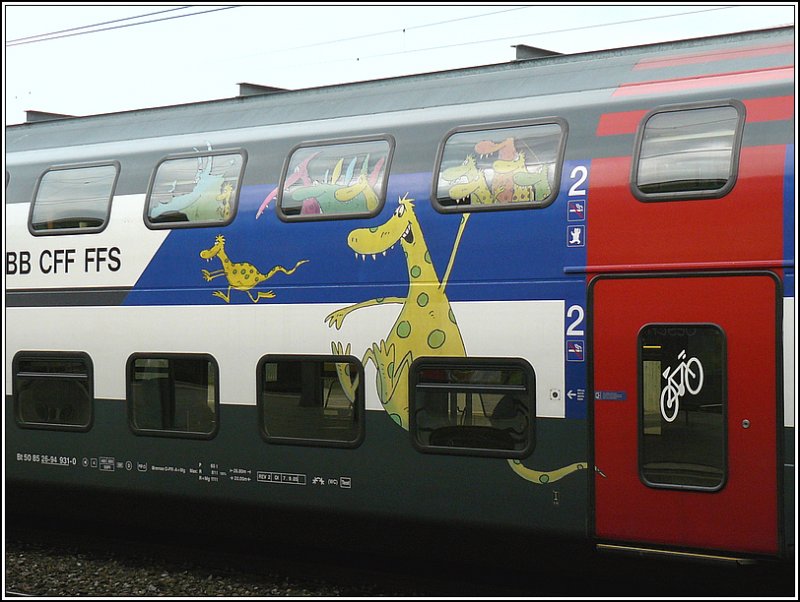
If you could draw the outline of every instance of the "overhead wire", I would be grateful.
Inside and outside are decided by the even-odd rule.
[[[236,8],[240,8],[240,6],[225,6],[192,13],[177,15],[133,23],[129,23],[85,31],[80,31],[64,30],[72,32],[59,35],[42,34],[41,36],[29,36],[37,39],[22,39],[7,41],[5,45],[8,47],[41,42],[107,31],[147,24],[211,13]],[[132,17],[118,21],[136,19],[146,15],[141,15],[138,17]],[[87,26],[82,28],[71,28],[74,29],[86,29],[94,26]]]
[[[686,12],[624,20],[606,23],[571,27],[553,30],[548,30],[526,34],[519,34],[483,40],[476,40],[444,45],[413,49],[369,55],[362,57],[358,57],[358,60],[387,57],[393,55],[436,50],[515,39],[537,36],[571,32],[620,25],[632,24],[638,22],[684,16],[725,9],[736,8],[735,6],[721,6]]]
[[[321,46],[354,41],[367,38],[399,33],[405,33],[412,30],[420,29],[442,25],[448,25],[457,22],[479,18],[483,18],[504,13],[532,8],[532,6],[521,6],[506,9],[440,21],[417,25],[406,26],[399,29],[394,29],[331,40],[323,41],[278,50],[281,51],[290,51],[306,49]]]
[[[132,20],[178,10],[184,10],[192,6],[183,6],[134,16],[106,21],[89,25],[70,28],[47,33],[28,36],[7,41],[7,45],[14,44],[36,39],[35,41],[44,41],[57,34],[61,34],[81,30],[90,30],[96,27],[109,24]],[[84,33],[93,33],[93,31],[85,31]]]
[[[689,16],[707,12],[737,8],[733,5],[711,7],[689,11],[603,23],[534,32],[480,40],[472,40],[442,45],[357,56],[324,60],[315,59],[314,61],[295,64],[296,66],[329,64],[347,62],[354,60],[359,61],[377,58],[416,53],[483,44],[508,40],[517,40],[534,36],[540,36],[601,28],[676,17]],[[286,49],[279,49],[274,52],[281,52],[285,50],[298,50],[320,45],[346,42],[376,35],[385,35],[398,32],[400,30],[393,30],[373,34],[344,38],[334,41],[323,42]],[[419,28],[450,23],[450,20],[412,27]],[[461,19],[492,15],[497,13],[486,13],[472,17],[465,17]],[[413,28],[408,26],[401,31],[405,31]],[[532,5],[518,8],[533,8]]]

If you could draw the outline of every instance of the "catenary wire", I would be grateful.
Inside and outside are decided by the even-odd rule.
[[[78,31],[61,35],[54,35],[41,39],[37,39],[19,42],[10,41],[5,43],[7,47],[54,40],[64,38],[125,28],[140,25],[164,21],[188,17],[237,8],[241,6],[225,6],[188,14],[177,15],[133,23],[129,23],[87,31]],[[49,34],[43,34],[43,36],[47,36]]]
[[[133,20],[179,10],[184,10],[192,6],[183,6],[134,16],[106,21],[89,25],[76,27],[40,34],[9,40],[5,45],[14,45],[31,40],[36,41],[46,41],[53,36],[60,34],[82,30],[87,30],[102,26],[120,22]],[[80,33],[94,33],[94,31],[84,31]]]

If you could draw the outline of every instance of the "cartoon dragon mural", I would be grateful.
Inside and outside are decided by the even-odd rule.
[[[209,282],[224,275],[228,282],[227,292],[223,294],[221,290],[214,291],[213,295],[229,303],[232,288],[246,293],[254,304],[263,298],[274,298],[276,294],[272,291],[258,291],[255,296],[249,291],[262,282],[269,279],[278,272],[290,275],[295,272],[300,265],[308,262],[308,260],[298,261],[293,268],[287,269],[279,265],[272,268],[267,274],[263,274],[250,263],[245,262],[235,263],[230,260],[225,250],[225,239],[222,235],[218,235],[213,246],[200,252],[200,257],[208,261],[217,256],[222,264],[222,269],[210,271],[205,269],[202,270],[204,279]]]
[[[366,155],[358,176],[354,177],[357,158],[352,158],[343,176],[344,157],[339,160],[330,176],[327,174],[322,182],[312,180],[309,174],[309,164],[321,153],[317,151],[299,163],[284,183],[284,208],[300,205],[300,215],[357,213],[370,212],[377,208],[379,201],[375,188],[386,159],[382,156],[369,173],[369,165],[370,155]],[[278,194],[277,186],[264,200],[257,211],[256,218],[260,216]]]
[[[203,162],[202,157],[197,158],[198,165],[192,190],[187,193],[171,197],[151,205],[148,216],[152,219],[157,219],[169,213],[183,213],[189,221],[201,221],[227,219],[231,213],[231,200],[234,190],[233,186],[230,181],[225,178],[224,174],[213,174],[214,164],[214,158],[208,155]],[[170,194],[175,191],[178,182],[173,182]],[[207,150],[211,151],[210,143]]]
[[[449,182],[456,182],[448,190],[449,195],[457,204],[488,205],[495,203],[495,198],[487,183],[483,170],[478,169],[475,157],[469,154],[462,164],[446,169],[442,173],[442,178]]]
[[[406,196],[399,200],[399,205],[390,219],[379,227],[353,230],[348,237],[348,244],[357,256],[383,254],[400,242],[406,258],[409,289],[407,297],[390,297],[369,300],[346,307],[330,314],[325,319],[329,327],[340,329],[345,319],[351,312],[371,306],[387,304],[401,304],[402,308],[388,336],[365,352],[362,362],[365,367],[370,360],[374,363],[377,371],[376,383],[379,399],[392,419],[404,428],[408,429],[408,370],[416,355],[466,356],[466,352],[456,321],[445,292],[447,281],[461,236],[469,215],[463,216],[444,279],[439,280],[414,209],[414,200]],[[346,355],[350,353],[350,344],[344,350],[341,343],[332,342],[333,354]],[[342,378],[343,386],[350,385],[348,394],[352,395],[356,384]]]
[[[408,429],[408,370],[416,357],[425,356],[466,357],[466,351],[456,318],[445,291],[464,230],[470,214],[463,214],[443,278],[439,279],[414,208],[414,200],[405,195],[391,217],[382,226],[352,230],[348,236],[348,246],[359,256],[384,254],[399,243],[405,255],[409,287],[406,297],[377,298],[350,305],[329,314],[324,320],[329,326],[340,330],[346,317],[354,311],[378,305],[402,304],[400,312],[386,338],[372,344],[363,355],[362,363],[365,367],[371,360],[376,369],[376,386],[379,399],[389,416],[404,429]],[[513,471],[526,480],[539,484],[554,482],[573,472],[585,469],[588,464],[580,462],[551,471],[541,471],[525,467],[519,460],[507,460]],[[349,398],[353,401],[358,383],[345,370],[346,364],[337,364],[339,380]],[[331,345],[333,355],[350,355],[352,346],[333,341]]]
[[[491,175],[487,178],[487,170],[478,167],[475,155],[469,154],[462,164],[443,170],[441,176],[444,180],[452,183],[448,191],[450,198],[455,200],[456,204],[484,205],[528,202],[548,197],[551,193],[546,169],[541,165],[534,171],[529,171],[525,153],[517,150],[514,138],[510,137],[498,143],[491,140],[482,140],[475,144],[474,151],[482,158],[497,153],[497,159],[492,162]]]

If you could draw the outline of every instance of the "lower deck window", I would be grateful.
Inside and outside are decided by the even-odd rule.
[[[534,443],[533,418],[535,414],[535,374],[527,361],[512,359],[448,358],[421,358],[412,365],[411,372],[410,429],[415,447],[424,452],[490,456],[512,458],[522,458],[532,451]]]
[[[45,352],[22,352],[16,355],[13,362],[13,395],[16,422],[21,426],[31,428],[44,428],[58,430],[88,430],[91,426],[93,414],[93,389],[92,366],[90,358],[82,353],[76,354]]]
[[[641,479],[649,486],[670,488],[720,490],[724,484],[726,476],[726,357],[725,334],[716,325],[657,325],[645,326],[640,333],[640,435],[639,458]]]
[[[135,355],[128,361],[128,391],[127,396],[129,420],[132,429],[139,434],[149,434],[206,438],[214,435],[218,425],[218,368],[213,359],[207,356]]]
[[[258,369],[258,395],[261,431],[267,441],[274,443],[344,447],[354,447],[360,444],[364,436],[364,380],[363,369],[359,361],[349,356],[267,356],[260,361]]]

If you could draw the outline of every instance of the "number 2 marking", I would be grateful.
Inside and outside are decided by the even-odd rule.
[[[584,319],[584,309],[579,305],[573,305],[568,308],[566,315],[568,319],[574,316],[577,316],[568,327],[566,333],[567,336],[583,336],[585,331],[581,328],[578,328],[582,323]]]
[[[578,179],[573,183],[568,192],[568,196],[586,196],[587,192],[586,189],[580,187],[586,182],[588,175],[588,170],[586,166],[578,165],[570,172],[570,178],[574,178],[578,177]]]

